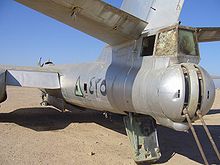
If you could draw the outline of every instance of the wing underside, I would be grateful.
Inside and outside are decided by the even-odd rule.
[[[106,3],[102,1],[98,0],[16,0],[16,1],[25,5],[44,14],[62,22],[81,31],[86,33],[107,43],[111,45],[115,45],[139,38],[140,35],[146,26],[147,24],[146,22],[129,14]]]

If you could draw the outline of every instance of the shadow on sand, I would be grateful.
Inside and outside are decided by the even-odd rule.
[[[40,108],[28,108],[18,109],[12,112],[8,113],[0,113],[0,122],[15,123],[21,126],[26,127],[32,129],[36,131],[47,131],[58,130],[66,128],[69,124],[74,123],[96,123],[105,127],[116,131],[122,134],[126,134],[123,123],[122,117],[118,115],[114,115],[111,120],[105,118],[102,112],[95,111],[91,110],[78,110],[71,112],[61,112],[54,108],[50,107],[45,107]]]
[[[101,112],[93,111],[89,110],[83,111],[65,112],[65,113],[60,112],[53,108],[33,108],[19,109],[14,111],[10,113],[0,113],[0,122],[15,123],[21,126],[26,127],[32,129],[36,131],[44,131],[57,130],[66,128],[69,124],[74,123],[96,123],[102,126],[118,132],[125,135],[126,133],[124,127],[122,116],[118,115],[112,115],[111,120],[104,117]],[[186,157],[199,163],[204,164],[191,133],[179,132],[175,131],[171,129],[160,126],[158,126],[158,134],[162,157],[157,163],[162,163],[166,162],[176,153]],[[210,164],[220,164],[220,163],[214,153],[202,127],[202,126],[196,124],[195,128],[205,152],[208,160]],[[212,134],[214,140],[220,149],[220,125],[211,125],[207,126]],[[220,110],[214,110],[215,113]]]
[[[220,109],[211,109],[208,113],[207,115],[218,114],[220,114]]]

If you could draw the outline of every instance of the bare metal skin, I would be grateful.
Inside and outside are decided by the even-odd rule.
[[[62,110],[69,109],[72,107],[80,107],[126,115],[124,119],[127,133],[131,141],[134,153],[134,160],[137,162],[150,162],[158,160],[161,155],[157,138],[156,123],[179,131],[185,131],[189,129],[186,118],[186,114],[192,122],[198,119],[197,112],[200,111],[202,116],[208,113],[214,101],[215,95],[215,87],[212,79],[208,73],[199,65],[200,58],[198,46],[198,42],[213,41],[220,40],[220,28],[195,28],[180,26],[177,22],[183,4],[183,0],[170,0],[170,5],[164,1],[157,1],[151,0],[146,4],[146,0],[137,0],[136,5],[133,9],[134,1],[129,0],[125,0],[122,5],[122,10],[115,8],[99,0],[82,1],[64,0],[59,1],[55,0],[38,1],[26,0],[16,0],[19,2],[56,19],[91,35],[108,43],[97,60],[91,63],[67,65],[55,65],[50,62],[38,67],[23,67],[1,66],[0,73],[0,103],[6,99],[6,85],[29,87],[34,87],[42,90],[42,104],[46,105],[50,104]],[[164,15],[162,10],[166,10],[168,19],[163,19]],[[160,22],[154,20],[164,20]]]

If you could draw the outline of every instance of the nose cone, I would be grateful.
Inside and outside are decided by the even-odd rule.
[[[160,101],[160,105],[164,113],[167,117],[173,121],[177,122],[181,122],[186,119],[183,115],[183,109],[187,109],[191,118],[192,119],[196,119],[196,111],[199,110],[203,113],[201,114],[204,115],[208,112],[212,105],[214,101],[215,95],[215,87],[213,81],[207,72],[201,67],[197,65],[188,63],[186,64],[180,64],[171,66],[167,68],[163,75],[161,79],[160,84],[158,91]]]

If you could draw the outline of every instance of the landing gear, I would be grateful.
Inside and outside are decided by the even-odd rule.
[[[43,101],[39,104],[42,106],[48,106],[48,102],[44,101]]]
[[[136,114],[129,113],[129,115],[124,117],[124,122],[127,134],[129,138],[132,145],[133,151],[133,156],[136,163],[147,162],[155,162],[159,159],[161,155],[159,147],[157,135],[156,124],[155,120],[152,117],[148,116],[134,115]]]
[[[48,95],[46,93],[42,92],[41,98],[42,96],[42,102],[39,104],[42,106],[48,106],[49,105],[48,102]]]

